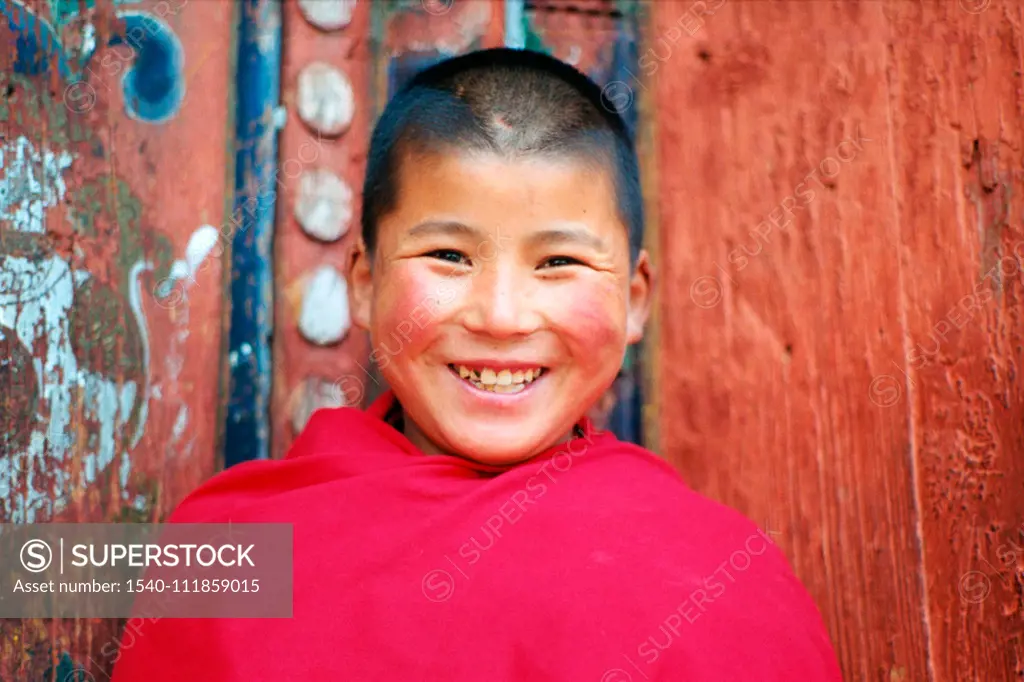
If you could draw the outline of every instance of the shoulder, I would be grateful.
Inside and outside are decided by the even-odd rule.
[[[237,464],[211,477],[185,498],[173,512],[170,522],[203,522],[225,520],[247,509],[255,513],[266,514],[281,506],[280,501],[322,484],[347,478],[368,471],[400,465],[406,461],[401,452],[389,438],[390,429],[378,418],[364,411],[349,407],[320,409],[314,412],[305,428],[294,441],[283,459],[250,461]]]
[[[252,503],[272,496],[289,485],[288,469],[294,468],[285,460],[260,460],[241,463],[216,474],[186,496],[177,506],[168,521],[172,523],[193,523],[226,521],[237,511]]]
[[[660,456],[640,446],[615,440],[598,443],[589,452],[578,446],[572,465],[579,468],[559,494],[586,513],[593,524],[609,533],[627,534],[631,542],[638,541],[665,549],[653,550],[650,555],[667,567],[683,562],[692,568],[696,564],[711,573],[724,563],[753,564],[753,574],[774,574],[787,583],[793,576],[789,561],[777,545],[773,534],[735,508],[692,489],[678,471]]]
[[[656,507],[662,513],[674,513],[673,519],[684,519],[678,514],[685,511],[696,513],[707,522],[718,522],[746,530],[754,525],[736,510],[695,491],[678,471],[661,456],[639,445],[620,441],[610,434],[599,433],[589,442],[577,438],[577,444],[564,448],[567,455],[572,455],[572,466],[579,469],[577,475],[596,491],[607,495],[606,501],[637,505],[641,508]],[[558,469],[557,454],[551,463],[552,468]],[[569,464],[568,458],[564,458],[563,468]]]
[[[694,679],[740,679],[745,670],[763,669],[765,680],[800,679],[839,680],[837,663],[820,613],[779,544],[780,537],[731,507],[691,489],[676,470],[658,455],[635,445],[620,442],[595,449],[589,462],[581,455],[576,496],[585,498],[578,506],[586,510],[594,544],[606,561],[618,556],[618,569],[607,576],[607,583],[617,585],[624,574],[637,577],[621,589],[620,609],[642,610],[645,625],[636,636],[636,660],[646,659],[667,678],[652,674],[651,679],[676,679],[680,669],[707,671]],[[616,590],[605,589],[605,601],[614,601]]]
[[[555,576],[543,594],[557,593],[564,575],[584,576],[571,589],[601,603],[608,612],[635,615],[614,628],[603,622],[602,627],[641,666],[646,665],[646,679],[746,679],[752,670],[762,670],[761,679],[777,682],[790,679],[837,680],[834,656],[820,614],[773,535],[737,510],[692,489],[666,460],[640,446],[597,437],[587,448],[582,441],[555,453],[547,470],[531,469],[529,482],[543,484],[537,507],[534,535],[545,532],[545,542],[560,549],[545,568]]]

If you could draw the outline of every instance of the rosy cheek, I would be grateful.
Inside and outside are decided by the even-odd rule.
[[[378,300],[374,321],[374,334],[378,344],[386,344],[392,351],[397,343],[404,349],[417,347],[424,337],[429,336],[432,327],[438,320],[438,303],[440,290],[437,276],[418,268],[408,267],[397,267],[387,274],[387,286]]]
[[[552,318],[558,321],[560,333],[567,341],[571,339],[573,345],[601,351],[616,348],[624,342],[625,333],[624,326],[625,315],[622,297],[615,291],[602,287],[590,285],[586,286],[569,287],[558,295],[559,301],[571,301],[570,305],[561,305],[552,312]]]

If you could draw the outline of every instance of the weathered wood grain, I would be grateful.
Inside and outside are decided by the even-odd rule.
[[[1024,159],[1024,7],[1012,0],[829,2],[714,0],[647,3],[652,19],[633,74],[605,68],[624,63],[616,22],[635,8],[629,2],[524,2],[526,46],[547,49],[616,86],[608,95],[643,132],[654,253],[661,274],[647,434],[695,488],[746,512],[776,538],[823,611],[848,680],[1013,680],[1024,674],[1024,435],[1020,386]],[[76,3],[0,0],[0,178],[6,188],[0,215],[0,521],[158,520],[217,467],[224,366],[225,256],[241,222],[232,198],[233,4],[175,0],[124,5],[107,0],[83,14]],[[324,264],[343,270],[358,227],[358,198],[370,128],[392,89],[416,69],[447,54],[503,43],[505,4],[502,0],[359,2],[350,25],[328,31],[309,24],[295,3],[284,3],[283,127],[276,175],[275,280],[271,455],[282,456],[312,407],[340,399],[364,405],[377,391],[366,337],[353,329],[337,345],[315,346],[298,332],[306,277]],[[0,680],[105,679],[116,621],[0,622]],[[298,74],[316,60],[345,72],[355,93],[354,117],[341,135],[322,135],[299,118]],[[312,239],[296,220],[296,191],[306,170],[332,171],[354,190],[351,225],[338,241]],[[122,77],[136,64],[125,9],[159,12],[171,35],[153,28],[154,68],[169,67],[178,40],[185,65],[166,91],[127,90]],[[99,50],[88,59],[82,37],[85,23],[96,25]],[[252,175],[258,202],[268,179]],[[335,114],[314,102],[314,117]],[[15,173],[14,156],[30,160]]]
[[[885,6],[877,3],[657,2],[653,25],[640,64],[656,98],[662,300],[659,316],[658,395],[660,449],[696,489],[739,508],[772,533],[821,607],[848,680],[929,679],[928,635],[923,617],[925,591],[909,410],[876,405],[890,398],[892,388],[871,382],[905,364],[905,305],[901,297],[901,219],[895,210],[891,138],[894,134],[886,87],[890,30]]]
[[[228,128],[232,21],[230,4],[180,1],[125,4],[101,0],[92,9],[75,2],[48,3],[1,0],[0,11],[0,145],[0,188],[0,330],[10,362],[0,372],[0,413],[7,435],[0,457],[0,522],[157,521],[215,469],[223,293],[221,255],[211,232],[225,215]],[[116,637],[116,621],[4,621],[0,626],[0,680],[34,680],[102,679],[112,663],[100,650]],[[85,28],[94,26],[96,51],[90,57]]]
[[[1012,2],[964,2],[959,3],[886,3],[888,43],[886,83],[891,124],[892,181],[899,240],[900,308],[905,327],[902,386],[905,396],[890,409],[910,414],[913,452],[917,465],[915,482],[921,510],[919,534],[926,540],[921,572],[926,576],[933,680],[1017,681],[1024,672],[1024,440],[1024,398],[1019,375],[1024,352],[1022,315],[1024,251],[1024,150],[1024,5]]]

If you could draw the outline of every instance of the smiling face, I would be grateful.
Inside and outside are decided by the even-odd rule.
[[[453,454],[488,464],[506,464],[524,460],[570,437],[573,425],[614,381],[627,345],[640,340],[648,309],[650,274],[646,253],[630,271],[628,234],[618,215],[611,177],[582,162],[534,157],[510,161],[491,154],[438,154],[401,164],[397,205],[379,222],[372,263],[361,242],[354,252],[350,270],[350,302],[354,323],[370,332],[374,359],[404,409],[407,437],[425,452]]]

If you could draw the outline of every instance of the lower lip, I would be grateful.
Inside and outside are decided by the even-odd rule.
[[[535,392],[538,383],[546,379],[551,370],[545,370],[543,374],[529,383],[523,390],[515,393],[501,393],[478,388],[459,376],[458,372],[447,367],[449,373],[474,399],[482,401],[488,404],[507,406],[523,401]]]

